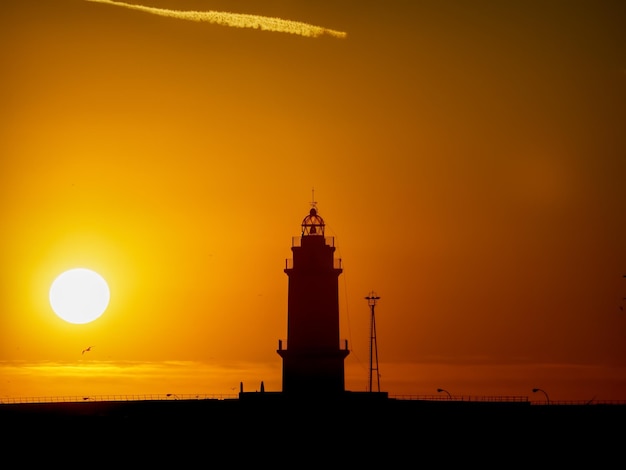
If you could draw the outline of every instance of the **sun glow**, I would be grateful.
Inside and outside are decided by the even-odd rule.
[[[57,316],[70,323],[79,324],[84,324],[95,320],[101,316],[109,305],[110,293],[108,285],[102,276],[91,270],[83,268],[76,268],[64,272],[57,277],[52,284],[49,293],[50,305]]]

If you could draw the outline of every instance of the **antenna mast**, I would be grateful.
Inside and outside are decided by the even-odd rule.
[[[315,201],[314,192],[314,186],[312,189],[312,196],[311,203],[311,207],[316,209],[317,207],[317,201]]]
[[[377,391],[380,392],[380,376],[378,372],[378,356],[376,335],[375,314],[375,306],[380,297],[376,295],[374,291],[371,291],[369,295],[365,297],[370,307],[371,313],[370,342],[370,351],[369,382],[369,391],[372,392],[373,373],[376,371],[377,387]]]

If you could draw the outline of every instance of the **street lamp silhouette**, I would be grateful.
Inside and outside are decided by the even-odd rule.
[[[448,399],[451,399],[451,395],[447,390],[440,388],[439,389],[438,387],[437,392],[442,393],[440,392],[444,392],[448,395]]]
[[[534,388],[532,389],[533,393],[540,392],[541,392],[545,395],[546,399],[546,403],[549,404],[550,404],[550,400],[548,394],[542,389],[538,388]]]

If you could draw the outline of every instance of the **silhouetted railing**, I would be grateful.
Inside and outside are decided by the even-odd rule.
[[[453,395],[449,396],[435,395],[389,395],[389,398],[393,398],[397,400],[414,400],[454,402],[529,402],[528,396],[457,396]]]
[[[292,245],[293,247],[297,247],[301,246],[302,242],[302,238],[301,236],[295,237],[296,236],[292,237]],[[325,236],[324,239],[325,244],[328,246],[334,247],[334,237],[330,236]]]
[[[572,400],[568,401],[564,400],[558,401],[552,400],[548,403],[544,400],[529,400],[528,396],[458,396],[452,395],[451,397],[438,395],[389,395],[389,397],[398,400],[414,400],[454,402],[504,402],[508,403],[513,402],[528,402],[534,406],[569,405],[626,405],[626,400]]]
[[[333,261],[333,269],[342,269],[342,262],[341,258],[334,258]],[[286,259],[285,260],[285,269],[293,269],[294,267],[294,262],[292,258],[288,258]]]
[[[122,395],[96,395],[74,396],[54,396],[32,397],[4,397],[0,398],[0,404],[42,403],[60,403],[91,402],[114,401],[153,401],[160,400],[164,401],[177,400],[221,400],[238,398],[239,394],[175,394],[171,393],[169,394]]]
[[[287,339],[279,339],[278,342],[278,350],[285,350],[287,349],[288,341]],[[348,340],[346,339],[340,339],[339,346],[338,344],[339,350],[349,350],[348,345]]]
[[[229,400],[238,399],[239,394],[178,394],[171,393],[165,394],[125,395],[97,395],[75,396],[51,396],[29,397],[0,397],[0,404],[54,403],[100,402],[121,401],[163,401],[186,400]],[[415,400],[443,402],[491,402],[514,403],[528,403],[534,406],[573,405],[626,405],[626,400],[590,400],[568,401],[555,401],[551,400],[549,404],[542,400],[530,401],[527,396],[457,396],[453,395],[450,397],[438,395],[389,395],[389,399],[402,400]]]

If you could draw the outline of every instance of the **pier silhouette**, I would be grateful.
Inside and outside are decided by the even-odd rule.
[[[439,387],[437,397],[392,397],[386,392],[372,390],[372,372],[379,370],[376,350],[376,366],[370,365],[370,386],[368,391],[345,390],[344,360],[349,354],[348,343],[340,341],[337,280],[342,271],[340,260],[334,258],[334,239],[326,236],[324,221],[314,205],[302,221],[302,235],[292,241],[293,260],[287,260],[284,271],[289,278],[287,340],[279,340],[277,352],[283,361],[283,390],[266,390],[262,381],[259,391],[247,392],[242,381],[238,394],[228,397],[187,397],[168,392],[165,396],[120,400],[82,397],[73,401],[0,403],[0,422],[8,433],[7,453],[16,448],[11,443],[39,442],[54,440],[60,429],[72,429],[72,446],[105,446],[108,457],[145,457],[144,464],[163,453],[179,455],[180,460],[228,454],[221,443],[246,447],[262,443],[267,448],[289,445],[289,453],[295,449],[307,451],[297,460],[339,458],[354,464],[379,462],[388,466],[408,459],[437,458],[443,466],[450,457],[440,453],[444,443],[450,451],[471,448],[473,453],[463,455],[464,463],[491,463],[506,467],[512,462],[535,464],[537,459],[556,458],[561,465],[571,457],[579,464],[589,457],[596,467],[623,448],[626,404],[560,404],[551,402],[546,392],[538,387],[531,391],[545,394],[546,402],[531,401],[526,397],[473,400],[457,397]],[[158,451],[151,445],[147,451],[144,442],[160,442]],[[374,455],[367,454],[370,448],[376,451]],[[561,455],[565,445],[567,455]]]

